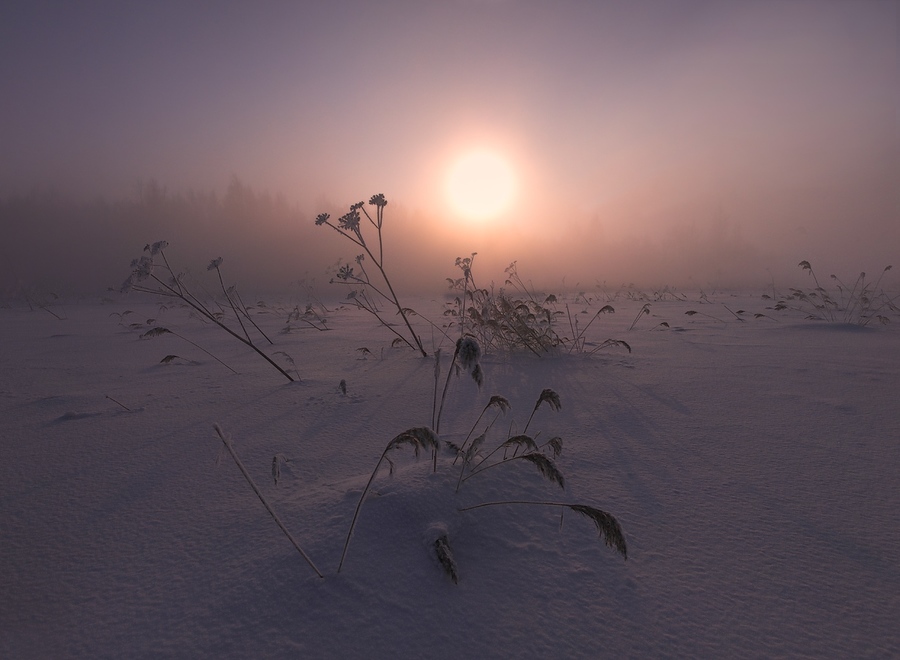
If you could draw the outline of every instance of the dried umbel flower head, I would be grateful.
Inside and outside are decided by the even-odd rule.
[[[325,224],[330,218],[330,214],[326,213],[321,213],[316,216],[315,224],[318,226]]]
[[[369,204],[377,207],[382,208],[386,206],[387,202],[384,195],[379,193],[372,196],[369,201]]]
[[[358,209],[352,208],[352,206],[350,211],[339,218],[338,221],[340,228],[358,233],[360,229],[360,215]]]
[[[135,285],[151,276],[154,264],[151,257],[144,255],[139,258],[132,260],[131,264],[132,272],[120,288],[120,293],[126,293],[132,289]]]
[[[150,252],[151,256],[155,255],[161,251],[168,247],[168,242],[164,240],[155,242],[151,245],[145,246],[144,250]]]
[[[207,267],[207,271],[219,268],[223,261],[223,257],[219,257],[211,260]]]

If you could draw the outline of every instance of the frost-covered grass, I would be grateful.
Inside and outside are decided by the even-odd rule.
[[[791,287],[789,298],[777,301],[776,306],[787,306],[788,300],[796,303],[806,312],[809,319],[843,323],[850,323],[865,327],[874,320],[884,325],[890,322],[889,313],[900,311],[900,296],[888,294],[881,286],[885,275],[892,269],[891,265],[885,266],[873,283],[864,272],[860,272],[850,287],[834,274],[829,275],[832,282],[831,289],[822,286],[810,262],[805,260],[797,265],[807,273],[815,284],[814,288],[807,291],[802,289]]]
[[[279,300],[247,309],[276,344],[303,364],[303,382],[273,378],[271,368],[212,324],[198,324],[184,309],[115,298],[106,303],[66,302],[64,320],[23,304],[0,309],[0,567],[0,657],[776,657],[894,657],[900,655],[900,541],[896,394],[900,389],[900,319],[868,327],[808,321],[799,309],[775,310],[757,293],[655,298],[642,321],[627,330],[646,299],[622,297],[584,336],[586,345],[625,336],[633,353],[490,351],[480,357],[484,385],[450,381],[439,436],[461,447],[491,395],[502,395],[510,407],[492,426],[498,440],[524,433],[538,393],[549,387],[561,397],[561,409],[538,414],[526,432],[539,445],[559,435],[566,450],[554,460],[565,477],[565,492],[521,459],[469,479],[456,493],[462,465],[446,453],[438,467],[400,451],[373,479],[342,570],[336,570],[355,508],[385,444],[405,430],[431,424],[436,397],[434,359],[389,344],[393,336],[360,310],[328,303],[328,332],[280,333]],[[594,521],[568,508],[511,504],[460,510],[497,501],[585,502],[616,515],[628,544],[627,562],[599,542]],[[228,434],[249,475],[285,526],[325,576],[320,580],[276,526],[213,430],[217,421]],[[125,309],[184,333],[233,367],[237,375],[170,334],[140,342],[141,330],[117,321]],[[453,342],[421,325],[427,351],[453,353]],[[441,570],[440,539],[449,539],[459,583]],[[408,301],[421,314],[440,319],[445,299]],[[587,321],[604,301],[560,300]],[[176,350],[184,359],[159,362]]]

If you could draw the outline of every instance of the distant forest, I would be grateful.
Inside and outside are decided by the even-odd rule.
[[[287,202],[282,196],[259,192],[234,177],[222,194],[189,191],[172,193],[154,180],[141,185],[131,199],[112,201],[103,198],[79,199],[48,191],[11,195],[0,200],[0,225],[3,229],[0,275],[0,293],[4,298],[17,297],[30,287],[65,294],[97,293],[119,286],[128,274],[130,261],[141,254],[144,244],[167,239],[172,257],[181,267],[202,271],[211,258],[224,256],[226,273],[259,287],[283,288],[317,266],[321,276],[326,266],[321,259],[308,259],[314,252],[308,241],[315,240],[312,216]]]

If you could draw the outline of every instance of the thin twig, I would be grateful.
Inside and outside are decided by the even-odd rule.
[[[247,481],[276,523],[296,549],[320,578],[324,577],[310,558],[299,545],[262,494],[252,479],[242,462],[237,455],[234,449],[230,438],[227,437],[219,425],[215,423],[214,428],[226,448]]]

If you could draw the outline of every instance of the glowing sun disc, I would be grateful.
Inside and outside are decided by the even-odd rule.
[[[505,210],[511,203],[515,195],[515,178],[512,170],[505,160],[496,154],[488,151],[475,151],[465,155],[455,162],[449,171],[446,183],[446,191],[449,202],[458,213],[468,218],[481,220],[493,217]]]

